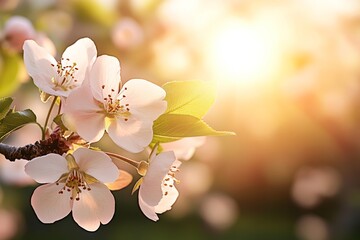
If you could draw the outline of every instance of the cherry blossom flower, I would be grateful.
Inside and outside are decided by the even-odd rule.
[[[188,137],[175,141],[161,144],[163,151],[170,151],[170,150],[174,151],[175,155],[177,159],[186,161],[190,159],[194,155],[196,148],[200,147],[201,146],[205,143],[206,137]]]
[[[6,46],[4,47],[10,49],[15,52],[20,52],[22,49],[25,40],[30,39],[34,39],[36,35],[36,32],[31,22],[27,18],[20,16],[13,16],[6,21],[2,34],[2,37],[4,42]]]
[[[174,185],[177,181],[174,174],[177,172],[181,162],[177,160],[173,151],[163,152],[156,156],[156,147],[149,158],[149,162],[141,162],[139,172],[143,176],[135,186],[135,190],[140,183],[138,200],[140,208],[146,217],[154,221],[159,219],[157,215],[169,210],[175,202],[179,194]]]
[[[140,45],[144,40],[144,34],[143,30],[139,24],[134,20],[131,18],[123,18],[117,22],[114,26],[111,34],[112,40],[115,46],[120,49],[124,49],[126,50],[134,48]]]
[[[109,183],[115,181],[119,175],[119,170],[107,155],[103,152],[90,150],[86,148],[78,148],[71,156],[70,154],[65,157],[55,154],[50,154],[33,159],[25,166],[25,170],[33,179],[39,183],[48,183],[35,189],[31,199],[32,206],[38,218],[44,223],[52,223],[65,217],[72,211],[73,218],[78,225],[89,231],[94,231],[98,229],[101,223],[106,224],[112,219],[115,209],[115,201],[113,196],[108,188],[104,183]]]
[[[110,138],[119,146],[128,151],[136,153],[142,151],[151,142],[153,135],[152,125],[155,119],[166,110],[167,104],[163,99],[166,93],[162,88],[145,80],[139,79],[133,79],[126,82],[120,90],[120,62],[114,57],[105,55],[97,58],[89,74],[89,84],[85,84],[80,88],[72,92],[67,99],[64,109],[64,115],[63,119],[66,126],[70,129],[75,131],[84,139],[89,142],[95,142],[100,140],[105,131],[109,134]]]
[[[23,47],[24,51],[24,63],[29,74],[33,79],[36,86],[44,92],[56,96],[67,97],[72,90],[80,86],[84,80],[96,58],[97,52],[95,45],[89,38],[82,38],[66,49],[63,54],[61,60],[57,62],[51,54],[44,48],[40,46],[33,40],[26,40]]]

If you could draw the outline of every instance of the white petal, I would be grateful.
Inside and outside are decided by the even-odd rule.
[[[138,106],[130,105],[129,103],[129,108],[132,115],[134,117],[137,119],[142,120],[153,121],[157,119],[160,115],[164,113],[167,107],[167,102],[165,101],[153,101],[155,102],[149,104],[145,106]],[[132,96],[128,97],[132,99]]]
[[[187,137],[189,138],[184,138],[180,140],[172,142],[160,144],[162,146],[164,151],[168,151],[172,150],[175,154],[178,159],[184,160],[188,160],[192,157],[194,153],[196,148],[204,144],[206,137]]]
[[[157,215],[155,212],[155,208],[151,206],[150,206],[144,202],[140,195],[139,196],[138,198],[139,206],[144,215],[150,219],[154,221],[160,220],[159,219]]]
[[[66,191],[63,192],[63,194],[59,194],[59,192],[65,184],[56,185],[54,182],[53,184],[48,184],[40,186],[36,188],[32,196],[31,200],[31,204],[36,214],[40,221],[44,223],[52,223],[63,218],[69,214],[71,210],[71,206],[70,193]]]
[[[76,222],[83,228],[89,231],[93,231],[97,230],[101,223],[106,224],[111,220],[114,214],[115,210],[115,201],[113,196],[108,188],[103,184],[99,183],[95,183],[90,185],[91,189],[90,191],[84,190],[80,195],[80,201],[74,201],[73,208],[73,217]]]
[[[77,132],[81,137],[90,142],[96,142],[100,140],[103,135],[105,131],[105,115],[101,112],[102,110],[99,106],[100,103],[95,100],[92,96],[91,91],[89,87],[85,85],[71,92],[66,101],[64,107],[63,111],[64,115],[63,116],[64,124],[70,129]]]
[[[90,78],[90,82],[91,88],[94,98],[103,103],[105,97],[109,99],[109,93],[115,100],[119,92],[120,76],[120,64],[117,58],[110,56],[106,55],[102,55],[97,58],[91,70]]]
[[[57,76],[56,70],[56,66],[57,62],[46,50],[38,45],[35,41],[31,40],[26,40],[23,47],[24,53],[24,63],[28,73],[33,79],[35,85],[43,91],[52,95],[59,95],[53,88],[52,77]]]
[[[171,209],[172,206],[178,198],[179,194],[177,190],[174,185],[174,181],[170,176],[166,176],[165,178],[170,180],[166,181],[163,182],[166,183],[166,187],[163,183],[162,188],[163,196],[162,198],[157,206],[155,206],[155,212],[160,214]]]
[[[62,174],[68,172],[67,163],[65,158],[60,155],[51,153],[47,155],[39,157],[33,159],[25,165],[25,172],[36,181],[39,183],[52,183],[58,180]]]
[[[127,121],[119,117],[119,118],[111,122],[107,131],[110,137],[117,145],[126,150],[130,152],[135,153],[142,151],[147,146],[148,146],[152,139],[153,135],[152,126],[152,122],[142,122],[130,117]]]
[[[96,58],[97,54],[96,46],[92,40],[88,38],[82,38],[77,41],[72,45],[67,48],[64,52],[62,56],[62,61],[63,65],[67,65],[72,64],[75,62],[78,69],[74,74],[75,79],[77,79],[79,84],[81,84],[85,78],[94,62]],[[69,59],[69,61],[66,60]]]
[[[156,156],[156,157],[150,164],[146,174],[144,177],[143,182],[140,187],[139,193],[139,197],[141,197],[145,203],[151,206],[156,206],[160,201],[163,195],[162,188],[162,181],[169,171],[173,163],[176,159],[173,152],[163,152]]]
[[[91,150],[86,148],[78,148],[73,154],[78,165],[81,170],[95,178],[101,182],[112,182],[116,180],[119,174],[118,169],[115,164],[111,161],[110,157],[103,152]]]
[[[167,105],[166,101],[163,100],[166,94],[164,90],[160,87],[148,81],[140,79],[132,79],[125,83],[122,89],[122,94],[126,96],[122,101],[123,104],[129,104],[130,111],[136,118],[141,119],[146,119],[150,121],[154,120],[166,110]]]

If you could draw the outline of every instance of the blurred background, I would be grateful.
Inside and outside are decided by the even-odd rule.
[[[197,149],[192,159],[183,164],[178,178],[182,182],[177,185],[180,195],[172,210],[160,216],[160,221],[155,223],[143,216],[137,205],[137,195],[131,195],[131,186],[114,194],[117,200],[114,219],[94,233],[89,233],[77,226],[70,216],[52,225],[42,224],[36,217],[30,205],[30,197],[36,185],[23,173],[24,160],[11,163],[0,157],[0,239],[166,239],[323,240],[360,240],[360,0],[105,0],[0,0],[0,33],[1,37],[0,80],[0,96],[15,96],[16,106],[20,109],[30,108],[37,113],[39,122],[43,123],[48,106],[40,101],[38,92],[24,70],[22,59],[22,44],[25,39],[34,39],[58,58],[64,49],[81,37],[90,37],[97,44],[98,54],[115,55],[121,62],[123,82],[133,78],[143,78],[159,85],[175,80],[217,81],[218,98],[204,119],[217,130],[235,131],[236,136],[207,138]],[[27,126],[6,140],[9,144],[22,145],[38,140],[42,134],[36,126]],[[112,143],[106,138],[99,144],[107,150],[112,150]],[[141,154],[128,157],[143,159],[147,154]]]

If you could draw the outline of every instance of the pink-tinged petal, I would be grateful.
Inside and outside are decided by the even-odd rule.
[[[37,216],[41,222],[46,223],[52,223],[63,218],[69,214],[71,210],[70,192],[64,191],[61,195],[59,192],[65,184],[56,185],[55,183],[51,183],[53,184],[48,184],[40,186],[36,188],[32,196],[31,200],[31,204]]]
[[[153,121],[155,120],[162,114],[166,111],[167,107],[167,102],[165,101],[156,101],[152,103],[145,106],[137,106],[129,105],[129,108],[131,113],[134,118],[141,120]],[[130,98],[132,97],[131,95]]]
[[[84,139],[89,142],[95,142],[100,140],[103,135],[105,131],[105,114],[102,113],[102,110],[99,106],[100,103],[96,101],[93,97],[89,87],[85,85],[71,92],[66,101],[63,110],[63,119],[65,126],[74,131],[78,133]]]
[[[70,46],[63,52],[61,63],[62,61],[63,66],[72,65],[75,61],[77,69],[74,73],[75,78],[78,82],[78,84],[81,84],[90,70],[95,60],[97,55],[97,51],[96,47],[94,43],[91,39],[87,38],[82,38],[77,40],[74,44]]]
[[[148,146],[152,139],[153,135],[152,126],[152,122],[142,122],[130,117],[127,121],[119,117],[118,119],[112,120],[107,130],[110,137],[117,145],[126,150],[133,153],[137,153],[143,150],[147,146]]]
[[[28,73],[33,79],[34,83],[37,87],[43,91],[52,95],[59,95],[53,88],[52,78],[57,76],[56,69],[56,65],[57,63],[53,56],[50,55],[44,48],[39,46],[35,41],[31,40],[26,40],[23,46],[24,54],[24,63]]]
[[[160,214],[171,209],[172,206],[178,198],[179,194],[177,190],[174,185],[174,180],[170,177],[172,176],[167,175],[164,180],[163,183],[164,183],[162,186],[163,197],[162,198],[157,206],[155,206],[155,212]],[[166,182],[165,179],[168,179]]]
[[[141,197],[145,203],[151,206],[156,206],[160,201],[163,195],[162,188],[162,181],[169,171],[173,163],[176,159],[173,152],[163,152],[156,156],[156,157],[150,164],[146,174],[144,177],[143,182],[140,187],[139,193],[139,197]]]
[[[125,83],[122,89],[122,94],[126,96],[121,103],[125,104],[129,104],[130,111],[136,118],[141,119],[147,119],[150,121],[154,120],[166,110],[167,105],[166,101],[163,100],[166,94],[164,90],[160,87],[148,81],[140,79],[132,79]]]
[[[68,169],[66,159],[60,155],[51,153],[47,155],[39,157],[33,159],[25,165],[25,172],[38,183],[52,183],[58,180],[62,174],[68,172]]]
[[[159,219],[156,213],[155,212],[155,208],[145,203],[143,199],[142,199],[140,195],[139,196],[138,198],[139,206],[144,215],[150,219],[154,221],[158,221]]]
[[[91,73],[89,77],[90,81],[91,88],[94,98],[103,103],[104,98],[109,98],[109,94],[114,100],[119,93],[120,75],[120,64],[117,58],[110,56],[106,55],[102,55],[97,58],[91,70]]]
[[[114,181],[116,182],[106,183],[105,184],[109,189],[113,191],[115,190],[119,190],[124,188],[128,186],[131,182],[133,178],[131,174],[125,171],[121,170],[119,170],[119,177]]]
[[[175,154],[178,160],[179,159],[184,160],[188,160],[192,157],[195,152],[196,148],[199,147],[204,144],[206,137],[187,137],[189,138],[184,138],[180,140],[172,142],[160,144],[162,146],[164,151],[168,151],[172,150]]]
[[[101,182],[112,182],[116,180],[119,174],[118,169],[109,156],[104,153],[105,152],[91,150],[86,148],[78,148],[73,154],[74,157],[81,171],[83,171],[88,174],[95,178]]]
[[[112,218],[114,214],[115,210],[115,201],[113,196],[108,188],[104,184],[98,183],[90,184],[91,190],[87,191],[83,191],[80,195],[80,201],[74,201],[73,208],[73,217],[75,221],[80,226],[85,229],[89,231],[95,231],[100,227],[100,223],[107,224]]]
[[[91,143],[99,141],[102,137],[105,131],[104,117],[99,114],[98,115],[89,113],[80,113],[76,114],[68,114],[63,116],[63,120],[67,123],[64,124],[70,129],[73,130],[79,134],[86,141]]]

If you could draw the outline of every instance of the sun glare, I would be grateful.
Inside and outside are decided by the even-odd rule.
[[[264,78],[270,75],[274,68],[275,47],[263,31],[254,24],[237,19],[229,19],[218,25],[218,26],[211,36],[207,50],[207,59],[209,67],[216,77],[229,81],[236,81],[247,84],[250,83],[262,82]]]

